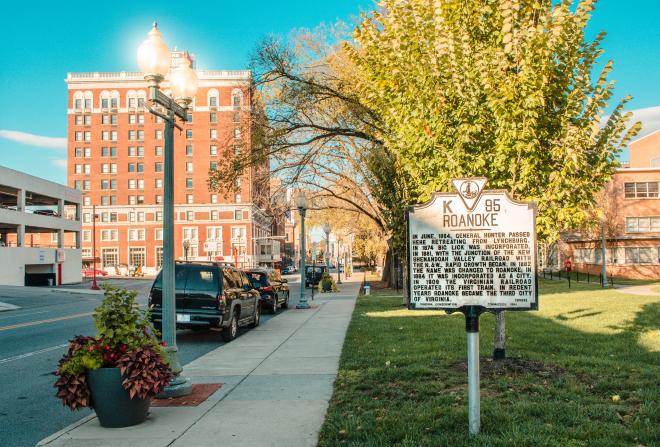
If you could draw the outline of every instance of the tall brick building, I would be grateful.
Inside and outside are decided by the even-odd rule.
[[[145,109],[148,86],[139,72],[92,73],[69,73],[66,80],[68,88],[68,184],[83,192],[83,226],[82,235],[83,261],[92,262],[92,205],[96,206],[96,257],[101,267],[112,274],[126,274],[139,265],[145,273],[155,273],[162,265],[162,228],[164,123]],[[256,185],[268,184],[258,177],[268,175],[268,164],[247,171],[231,192],[210,192],[207,184],[208,172],[224,160],[249,147],[251,134],[250,114],[252,87],[250,71],[198,71],[199,89],[190,108],[188,120],[180,131],[175,129],[174,148],[175,258],[179,259],[220,260],[246,265],[260,263],[261,244],[270,244],[271,220],[261,208],[266,191]],[[183,58],[190,58],[187,53],[174,51],[172,55],[172,67]],[[161,87],[168,94],[168,85],[166,80]]]

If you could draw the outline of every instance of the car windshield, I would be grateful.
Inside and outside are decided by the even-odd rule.
[[[315,273],[321,273],[326,269],[323,267],[306,267],[306,272],[308,273],[312,273],[312,271]]]
[[[266,274],[258,272],[246,272],[247,275],[250,281],[255,288],[268,286],[268,279]]]

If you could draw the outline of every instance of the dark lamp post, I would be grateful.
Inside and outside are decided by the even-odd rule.
[[[177,356],[176,333],[175,283],[174,241],[174,203],[173,199],[174,175],[173,127],[181,128],[177,123],[177,118],[186,123],[188,108],[198,88],[197,76],[186,57],[170,73],[171,61],[171,54],[163,39],[156,22],[147,36],[149,37],[137,49],[137,62],[149,87],[149,104],[145,105],[149,112],[165,121],[164,142],[164,185],[163,230],[162,303],[162,337],[170,358],[170,367],[173,374],[169,384],[158,397],[175,397],[190,394],[192,390],[192,385],[189,379],[181,375],[182,368]],[[165,78],[170,71],[168,79],[173,98],[168,96],[160,90],[160,84]],[[155,105],[160,106],[159,110],[153,109]]]
[[[301,263],[300,270],[301,280],[300,289],[300,297],[298,305],[295,307],[298,309],[306,309],[310,308],[305,295],[305,274],[306,276],[305,267],[305,232],[304,228],[305,214],[308,204],[307,198],[303,190],[299,190],[295,198],[295,204],[300,212],[301,220],[301,232],[300,236],[301,242]]]

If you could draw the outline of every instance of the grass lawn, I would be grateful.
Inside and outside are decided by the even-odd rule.
[[[319,440],[319,446],[619,446],[660,446],[660,298],[629,295],[592,285],[574,284],[570,291],[564,282],[541,281],[540,312],[508,312],[507,317],[507,362],[491,362],[494,317],[488,313],[481,317],[481,411],[482,431],[474,440],[467,435],[466,350],[464,319],[462,315],[447,315],[441,312],[407,311],[400,306],[401,297],[386,289],[376,289],[371,296],[360,296],[345,341],[334,393]]]

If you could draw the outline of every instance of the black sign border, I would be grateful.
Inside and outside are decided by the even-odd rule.
[[[410,214],[417,210],[431,206],[438,198],[461,198],[460,193],[434,192],[428,201],[417,205],[408,206],[405,211],[406,241],[406,252],[408,271],[406,282],[407,286],[407,306],[409,310],[427,311],[428,310],[443,310],[448,313],[461,312],[466,308],[471,306],[419,308],[412,302],[412,290],[411,286],[412,266],[410,255]],[[533,210],[533,224],[534,228],[533,233],[533,259],[535,282],[535,302],[529,307],[516,307],[512,308],[504,307],[487,307],[479,305],[472,305],[487,311],[525,311],[538,310],[539,306],[539,293],[538,289],[539,283],[537,258],[538,254],[536,224],[538,209],[536,202],[525,202],[516,200],[511,197],[507,190],[499,189],[494,190],[482,190],[479,201],[486,195],[493,194],[504,194],[509,201],[515,204],[524,205]]]

